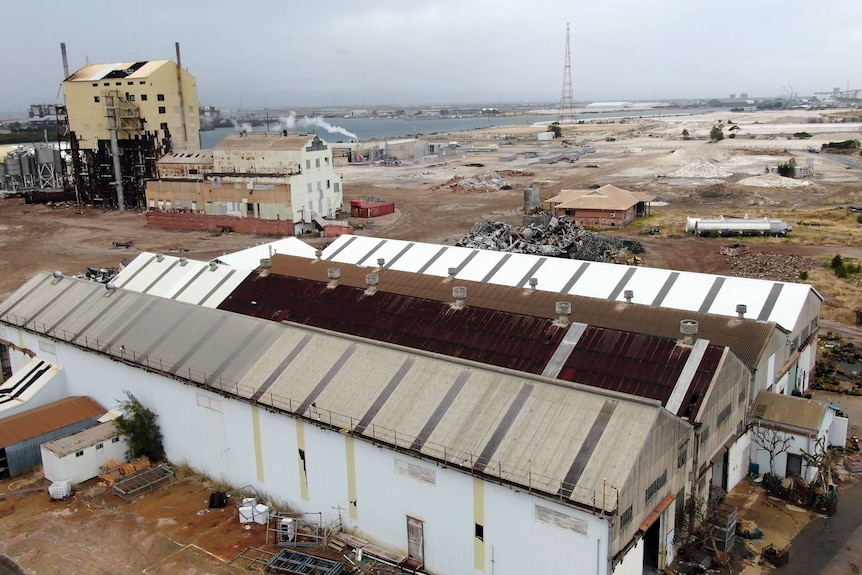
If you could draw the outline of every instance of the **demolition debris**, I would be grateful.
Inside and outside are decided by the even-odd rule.
[[[447,188],[453,193],[467,193],[471,194],[482,193],[489,193],[504,190],[511,190],[513,186],[506,178],[519,177],[528,177],[533,175],[533,172],[525,170],[502,170],[498,171],[488,171],[478,176],[472,177],[454,176],[444,183],[440,185],[432,187],[432,191]]]
[[[809,272],[823,266],[822,262],[816,259],[797,255],[788,255],[771,252],[754,252],[750,251],[728,256],[734,270],[733,275],[739,277],[789,282],[799,282],[801,272]]]
[[[562,257],[588,261],[636,264],[641,260],[634,254],[644,253],[644,247],[640,242],[588,231],[578,224],[564,217],[552,217],[547,224],[534,223],[526,226],[514,227],[507,223],[496,221],[480,222],[474,225],[470,232],[457,242],[456,246],[495,251]]]

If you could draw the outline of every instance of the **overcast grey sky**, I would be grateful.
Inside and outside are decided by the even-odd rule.
[[[183,64],[197,79],[200,103],[224,108],[329,106],[368,107],[379,105],[478,104],[559,102],[563,77],[566,22],[570,22],[574,101],[726,97],[732,93],[765,96],[785,95],[791,88],[801,96],[840,87],[862,88],[862,0],[725,0],[721,2],[690,0],[517,1],[513,0],[338,1],[250,0],[154,0],[124,4],[99,0],[52,1],[36,0],[1,3],[3,27],[0,39],[4,73],[0,88],[0,114],[26,109],[30,103],[58,103],[62,69],[59,44],[66,41],[72,71],[88,62],[92,63],[174,58],[174,41],[181,44]]]

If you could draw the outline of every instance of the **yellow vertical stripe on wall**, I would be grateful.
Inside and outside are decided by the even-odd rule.
[[[473,507],[474,523],[485,526],[485,506],[484,481],[478,478],[474,478],[473,485]],[[474,569],[485,572],[485,541],[476,537],[474,531]]]
[[[348,502],[349,516],[351,520],[358,520],[358,508],[356,472],[355,448],[354,437],[350,436],[345,436],[346,446]]]
[[[307,475],[305,463],[297,453],[297,461],[299,470],[300,492],[302,499],[309,500]],[[302,420],[296,418],[296,427],[297,445],[298,449],[305,453],[305,443],[304,424]]]
[[[254,405],[252,407],[252,413],[253,433],[256,465],[257,477],[258,481],[265,482],[263,455],[261,433],[259,414],[259,410],[258,406]]]

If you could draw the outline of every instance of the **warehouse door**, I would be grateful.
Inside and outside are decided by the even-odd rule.
[[[0,448],[0,480],[7,479],[10,477],[10,474],[7,457],[5,448]]]
[[[418,560],[420,564],[424,564],[424,529],[423,522],[417,519],[407,516],[408,547],[408,557]]]

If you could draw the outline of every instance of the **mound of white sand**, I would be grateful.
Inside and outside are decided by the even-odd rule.
[[[810,186],[810,181],[794,179],[781,176],[775,173],[770,173],[746,178],[739,181],[738,184],[746,186],[779,188],[792,188]]]
[[[668,177],[675,178],[723,178],[731,176],[732,174],[721,169],[704,159],[697,159],[679,168],[679,169],[667,175]]]

